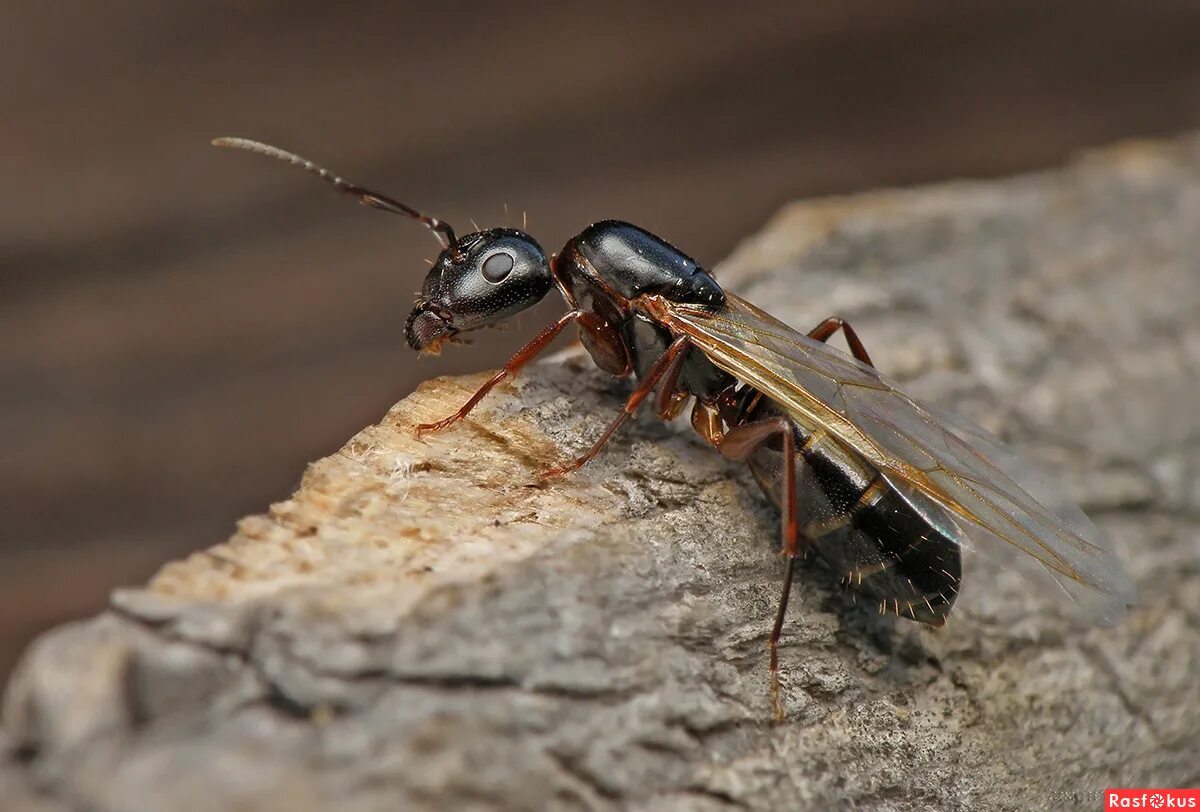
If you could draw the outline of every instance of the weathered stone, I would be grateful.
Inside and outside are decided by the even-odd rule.
[[[801,328],[835,312],[853,321],[880,367],[922,398],[961,410],[1045,464],[1111,534],[1141,589],[1141,605],[1116,629],[1079,629],[1011,579],[983,570],[967,581],[961,611],[945,630],[929,630],[854,606],[820,564],[806,565],[796,589],[781,654],[788,721],[770,724],[765,645],[782,567],[773,550],[778,520],[742,469],[724,462],[685,428],[645,420],[621,432],[597,461],[552,487],[538,486],[536,472],[584,448],[620,407],[622,390],[574,352],[538,365],[488,399],[460,428],[416,442],[410,427],[454,410],[483,377],[431,381],[306,474],[294,497],[242,522],[230,541],[166,566],[146,588],[118,593],[108,614],[46,635],[29,650],[5,697],[0,786],[8,809],[319,810],[621,808],[634,809],[961,808],[1098,807],[1103,787],[1200,783],[1200,544],[1195,526],[1200,490],[1200,140],[1108,150],[1061,171],[990,183],[963,183],[790,205],[716,271],[722,282]]]

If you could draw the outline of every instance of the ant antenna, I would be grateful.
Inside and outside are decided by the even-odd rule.
[[[363,205],[392,213],[406,216],[417,220],[433,231],[444,249],[450,249],[455,260],[462,259],[453,228],[446,222],[421,212],[394,199],[349,182],[320,166],[300,156],[261,142],[235,137],[222,137],[212,140],[212,145],[224,148],[240,149],[274,158],[298,166],[328,182],[339,191],[358,198]]]

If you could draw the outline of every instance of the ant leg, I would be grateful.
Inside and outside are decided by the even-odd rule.
[[[830,317],[823,321],[808,333],[809,337],[822,342],[827,341],[838,329],[842,330],[852,354],[855,358],[869,366],[874,366],[862,342],[849,323],[839,317]]]
[[[717,448],[725,458],[744,463],[759,448],[776,436],[781,437],[784,468],[780,502],[782,509],[782,549],[787,558],[781,595],[769,641],[771,689],[771,700],[776,721],[784,720],[784,709],[780,699],[777,649],[785,618],[793,580],[795,562],[799,553],[798,507],[796,489],[796,448],[793,425],[782,416],[759,420],[733,427],[717,442]]]
[[[513,356],[509,361],[475,392],[473,396],[456,412],[443,420],[427,424],[418,424],[413,431],[418,440],[423,433],[439,431],[462,419],[498,384],[507,377],[513,376],[527,363],[543,351],[566,326],[584,315],[581,311],[575,310],[563,315],[558,321],[542,330]]]
[[[645,377],[637,385],[629,397],[622,411],[587,452],[571,462],[550,469],[542,473],[542,479],[556,477],[576,470],[596,456],[603,446],[629,417],[634,414],[642,402],[671,369],[677,365],[677,360],[683,356],[684,352],[690,345],[690,339],[685,335],[674,340],[657,360]]]
[[[687,391],[678,389],[678,384],[684,363],[688,357],[686,353],[680,351],[670,362],[664,371],[655,400],[655,412],[662,419],[668,421],[675,419],[682,410],[687,401],[692,396]]]
[[[714,403],[701,398],[697,398],[691,413],[691,425],[698,435],[714,446],[718,446],[724,436],[725,431],[718,406]]]

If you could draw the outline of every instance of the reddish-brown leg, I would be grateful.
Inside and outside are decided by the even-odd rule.
[[[684,335],[673,341],[631,393],[622,411],[587,452],[571,462],[549,469],[542,474],[542,478],[547,479],[575,471],[596,456],[604,445],[630,416],[634,414],[639,406],[676,363],[690,345],[690,340]]]
[[[691,423],[693,428],[701,437],[714,446],[718,447],[725,433],[724,425],[718,405],[705,399],[697,398],[691,414]]]
[[[785,618],[792,585],[795,562],[799,552],[798,508],[796,490],[796,451],[793,425],[783,417],[773,417],[747,423],[731,428],[717,444],[717,448],[725,458],[745,463],[756,450],[775,437],[781,437],[784,468],[784,474],[781,486],[780,502],[782,510],[782,549],[787,558],[781,595],[769,642],[772,704],[777,722],[785,718],[780,698],[777,649]]]
[[[414,430],[415,436],[419,439],[423,433],[442,430],[462,419],[498,384],[506,378],[515,375],[521,368],[544,350],[565,327],[583,315],[582,311],[571,311],[561,317],[558,321],[544,329],[519,350],[509,361],[475,392],[472,396],[458,411],[446,418],[434,423],[418,424]]]
[[[869,366],[874,366],[863,344],[857,334],[849,324],[839,317],[831,317],[826,319],[808,333],[809,337],[825,343],[838,329],[842,330],[852,354],[855,358]]]
[[[672,420],[677,417],[690,396],[686,391],[678,391],[678,381],[688,354],[681,351],[672,359],[663,373],[655,400],[655,412],[663,420]]]

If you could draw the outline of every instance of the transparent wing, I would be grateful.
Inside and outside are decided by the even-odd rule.
[[[916,491],[951,512],[961,543],[991,558],[1002,558],[1040,580],[1046,577],[1075,602],[1092,621],[1116,623],[1136,597],[1134,586],[1103,534],[1044,475],[1028,465],[987,432],[962,420],[929,410],[911,399],[875,370],[843,352],[796,331],[740,298],[728,295],[728,307],[715,313],[698,306],[677,304],[656,297],[646,306],[673,331],[690,336],[717,366],[764,393],[807,429],[826,431],[877,469],[899,493]]]

